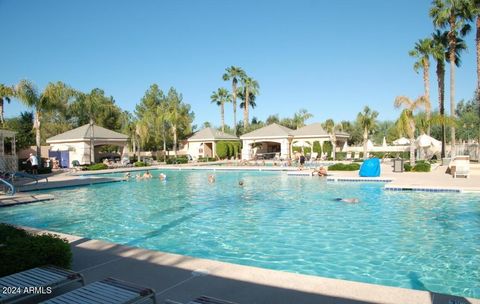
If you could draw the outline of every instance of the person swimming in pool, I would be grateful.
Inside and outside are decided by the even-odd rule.
[[[354,204],[352,203],[359,203],[359,199],[357,198],[336,198],[333,200],[338,201]]]
[[[210,183],[214,183],[215,181],[216,180],[214,175],[210,174],[208,177],[208,182]]]
[[[159,178],[161,181],[165,181],[167,177],[164,173],[160,173]]]
[[[149,171],[148,169],[143,175],[143,179],[151,179],[152,177],[152,175]]]
[[[243,187],[244,185],[244,181],[242,180],[239,181],[239,186]]]
[[[126,179],[130,179],[131,177],[131,173],[130,172],[126,172],[124,175],[125,180]]]

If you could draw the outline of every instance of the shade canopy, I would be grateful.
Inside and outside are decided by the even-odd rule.
[[[420,147],[425,148],[434,146],[435,147],[441,147],[441,142],[432,137],[425,134],[422,134],[417,138],[415,142],[418,147]]]

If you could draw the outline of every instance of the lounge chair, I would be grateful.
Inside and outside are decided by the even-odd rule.
[[[200,297],[188,302],[187,304],[236,304],[236,303],[219,299],[206,296],[202,296]],[[168,300],[168,298],[165,302],[165,304],[183,304],[181,303],[176,301]]]
[[[14,303],[37,296],[39,293],[29,292],[30,288],[50,288],[53,290],[65,286],[79,282],[84,285],[84,277],[79,273],[54,266],[43,266],[24,271],[0,278],[0,285],[2,289],[10,287],[12,292],[0,292],[0,303]]]
[[[156,303],[155,294],[154,290],[142,287],[113,278],[107,278],[100,281],[94,282],[83,287],[40,303],[47,304],[82,303],[84,304],[111,303]]]
[[[456,156],[450,164],[449,167],[450,167],[450,171],[452,174],[453,178],[455,178],[460,175],[460,176],[464,176],[468,178],[470,166],[469,163],[469,157],[468,155],[464,156]]]

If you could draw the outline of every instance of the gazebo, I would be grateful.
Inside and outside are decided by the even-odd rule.
[[[187,153],[194,158],[205,157],[215,157],[216,153],[216,144],[220,141],[239,141],[239,138],[233,135],[231,135],[209,127],[210,128],[205,128],[196,132],[194,135],[187,139]]]
[[[239,137],[243,142],[242,155],[242,159],[246,160],[251,159],[256,156],[261,156],[264,158],[272,158],[277,155],[281,158],[288,158],[290,155],[290,146],[294,131],[295,130],[273,123],[272,124],[245,134]]]
[[[332,136],[325,131],[320,123],[312,123],[293,131],[293,136],[292,146],[301,145],[305,145],[306,142],[311,148],[314,142],[318,141],[322,147],[325,141],[333,141]],[[349,134],[344,132],[335,132],[336,142],[336,147],[342,147],[347,141],[349,137]]]
[[[128,136],[99,126],[92,124],[85,124],[85,125],[49,138],[45,141],[50,145],[49,157],[56,157],[59,161],[61,167],[70,167],[72,162],[76,160],[81,164],[90,164],[100,161],[99,149],[101,146],[110,145],[117,146],[122,149],[122,154],[126,154],[128,150],[127,144],[128,140]]]

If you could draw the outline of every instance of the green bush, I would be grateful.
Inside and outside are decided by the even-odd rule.
[[[207,162],[214,161],[217,159],[210,157],[199,157],[198,160],[198,162]]]
[[[356,163],[345,164],[341,163],[337,163],[328,167],[328,170],[335,171],[355,171],[360,169],[360,165]]]
[[[314,150],[312,151],[318,153],[318,154],[320,157],[322,153],[322,149],[319,141],[314,141],[312,149]]]
[[[138,161],[134,163],[134,166],[137,167],[143,167],[148,166],[147,163],[140,161]]]
[[[108,166],[106,164],[100,163],[96,163],[98,164],[92,164],[94,165],[87,166],[87,170],[101,170],[108,169]]]
[[[227,145],[225,141],[218,141],[216,145],[216,153],[219,158],[222,159],[226,158],[228,155],[228,149]]]
[[[296,146],[292,146],[292,151],[295,152],[301,152],[301,147]]]
[[[421,161],[420,161],[416,163],[412,170],[412,171],[417,172],[430,172],[431,168],[431,164],[427,162]]]
[[[332,151],[333,151],[333,146],[331,142],[329,141],[325,141],[323,144],[323,145],[322,149],[324,153],[326,153],[327,156],[330,156]]]
[[[0,251],[0,260],[5,262],[0,263],[0,277],[32,268],[45,265],[54,265],[65,268],[71,267],[72,253],[68,241],[52,234],[33,235],[23,230],[4,224],[0,224],[0,241],[3,245]]]
[[[404,163],[404,170],[405,172],[409,172],[412,171],[412,165],[411,167],[410,163]]]
[[[337,160],[345,160],[346,158],[346,154],[348,153],[344,152],[337,152],[335,156]]]

